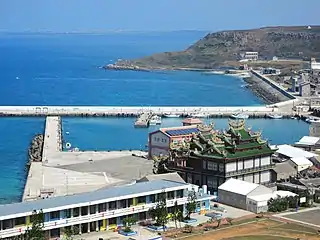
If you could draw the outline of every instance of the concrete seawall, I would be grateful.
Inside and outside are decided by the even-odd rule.
[[[271,86],[275,89],[279,91],[282,94],[292,100],[296,99],[296,97],[287,91],[283,87],[279,85],[269,78],[268,77],[261,74],[254,70],[251,70],[251,72],[252,74],[260,79]]]

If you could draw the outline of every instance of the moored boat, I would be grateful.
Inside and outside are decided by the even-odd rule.
[[[208,118],[209,116],[209,114],[205,113],[199,113],[201,112],[197,113],[191,114],[191,117],[196,118]]]
[[[170,118],[178,118],[181,116],[178,114],[164,114],[165,117]]]
[[[320,118],[310,117],[308,119],[307,117],[305,121],[308,123],[320,123]]]
[[[230,118],[237,119],[248,119],[249,117],[249,115],[244,113],[234,113],[236,114],[232,114],[230,117]]]
[[[282,115],[278,114],[269,114],[268,117],[272,119],[281,119],[284,117]]]
[[[153,116],[152,117],[149,122],[149,125],[160,125],[162,121],[160,116],[155,115]]]

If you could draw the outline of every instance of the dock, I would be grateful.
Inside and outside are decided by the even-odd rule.
[[[46,117],[44,145],[42,156],[42,162],[32,162],[29,169],[23,195],[23,201],[28,201],[55,196],[62,196],[85,192],[88,192],[103,188],[129,183],[136,179],[152,173],[153,162],[141,157],[134,157],[148,154],[139,150],[129,151],[100,151],[102,152],[88,151],[68,152],[63,150],[61,132],[61,118],[58,116]]]
[[[149,127],[149,123],[151,119],[154,115],[152,112],[146,112],[139,115],[134,124],[134,127],[139,128],[145,128]]]

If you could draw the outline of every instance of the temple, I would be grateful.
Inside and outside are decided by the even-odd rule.
[[[170,151],[170,155],[165,164],[167,171],[177,171],[186,182],[198,185],[207,185],[210,191],[216,192],[219,185],[220,185],[230,178],[234,178],[254,183],[266,183],[270,182],[270,172],[274,165],[271,160],[271,156],[275,150],[271,149],[267,141],[261,139],[261,132],[252,132],[250,128],[245,128],[245,120],[229,120],[229,129],[226,131],[221,131],[215,130],[213,124],[208,126],[202,125],[197,125],[198,132],[193,134],[191,138],[185,139],[177,143],[175,147]]]

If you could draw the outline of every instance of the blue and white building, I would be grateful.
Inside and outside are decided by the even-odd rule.
[[[48,238],[55,238],[63,236],[64,230],[68,228],[78,229],[80,233],[87,233],[93,231],[102,231],[113,230],[122,225],[122,220],[128,216],[134,216],[139,222],[150,218],[148,210],[157,205],[157,196],[164,192],[166,193],[168,212],[173,211],[173,207],[176,201],[180,209],[184,211],[187,200],[188,192],[192,190],[193,186],[186,183],[161,179],[152,181],[140,182],[132,184],[103,189],[92,192],[74,195],[49,198],[33,201],[2,205],[0,207],[0,239],[10,238],[24,233],[28,227],[31,227],[32,216],[33,212],[42,210],[44,214],[44,227],[45,233]],[[210,209],[210,200],[212,196],[201,190],[197,192],[197,211],[204,211]]]

